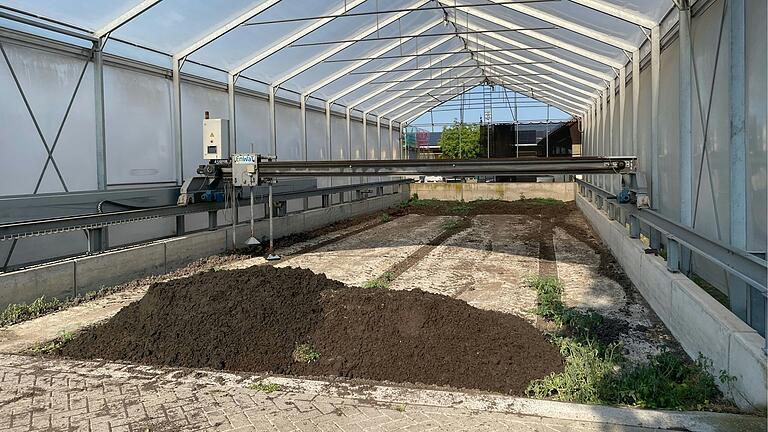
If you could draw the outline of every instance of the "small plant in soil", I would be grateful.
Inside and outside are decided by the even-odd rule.
[[[258,383],[253,383],[248,386],[249,389],[254,390],[265,393],[272,393],[281,390],[281,385],[274,383],[264,383],[260,382]]]
[[[396,405],[392,405],[392,409],[393,409],[399,412],[405,412],[406,410],[406,405],[404,404],[394,404]]]
[[[551,336],[551,341],[558,347],[565,360],[565,370],[531,382],[527,390],[528,396],[591,404],[628,405],[644,408],[661,408],[685,410],[711,409],[718,405],[727,404],[718,388],[712,372],[712,362],[701,355],[694,363],[665,350],[649,357],[647,363],[631,364],[621,353],[621,343],[602,343],[599,334],[607,318],[594,311],[585,311],[566,307],[562,300],[563,286],[556,278],[549,276],[528,279],[528,285],[537,291],[537,306],[535,310],[538,315],[556,324],[559,330]],[[720,371],[719,380],[724,384],[731,385],[735,378],[730,376],[724,371]]]
[[[10,304],[0,314],[0,326],[6,326],[11,325],[57,311],[63,308],[65,303],[55,298],[47,299],[43,296],[28,304]]]
[[[450,212],[456,214],[464,215],[469,213],[472,209],[473,208],[472,204],[463,202],[460,202],[460,203],[450,208]]]
[[[441,225],[441,229],[444,231],[447,231],[456,229],[459,225],[458,221],[452,220],[446,220],[448,221],[444,221]]]
[[[381,223],[386,223],[392,220],[392,217],[387,213],[383,213],[380,218]]]
[[[46,343],[42,343],[32,347],[28,349],[29,353],[42,355],[43,354],[52,354],[59,353],[64,344],[70,341],[75,337],[73,333],[64,331],[55,339]]]
[[[529,198],[531,199],[526,199],[527,202],[530,202],[545,205],[560,205],[565,203],[563,201],[551,198]]]
[[[320,358],[320,354],[312,345],[307,343],[297,345],[292,355],[294,361],[308,364],[316,361]]]
[[[395,278],[394,273],[390,272],[385,272],[382,276],[367,281],[363,284],[363,288],[368,289],[388,289],[391,283]]]

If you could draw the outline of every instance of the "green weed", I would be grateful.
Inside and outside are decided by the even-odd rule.
[[[43,296],[28,304],[9,304],[0,314],[0,326],[7,326],[31,319],[53,312],[57,311],[63,308],[66,303],[54,298],[47,299]]]
[[[279,384],[271,383],[264,383],[258,382],[260,383],[254,383],[249,385],[248,388],[254,390],[259,391],[265,393],[270,393],[281,390],[281,386]]]
[[[391,283],[395,278],[393,272],[385,272],[382,276],[367,281],[363,284],[363,288],[370,289],[388,289]]]
[[[462,201],[462,202],[459,203],[453,206],[449,209],[451,213],[457,214],[464,215],[468,214],[473,208],[473,205]]]
[[[307,343],[297,345],[294,351],[292,356],[295,361],[303,363],[311,363],[318,360],[320,358],[320,354],[312,345]]]
[[[526,199],[526,201],[545,205],[559,205],[564,204],[564,202],[560,200],[551,198],[528,198],[530,199]]]
[[[660,408],[686,410],[704,410],[723,397],[712,374],[712,362],[701,355],[697,361],[689,362],[675,354],[665,351],[650,357],[647,363],[629,364],[621,353],[621,344],[604,345],[594,338],[605,318],[595,311],[583,311],[566,307],[562,300],[563,286],[555,277],[544,276],[528,279],[528,285],[537,291],[537,306],[535,310],[538,315],[557,324],[561,331],[552,337],[552,341],[558,346],[565,361],[564,371],[531,382],[527,390],[529,396],[581,403],[615,405],[627,405],[645,408]],[[724,384],[731,385],[736,378],[728,375],[725,371],[720,371],[719,379]]]
[[[386,223],[392,220],[392,216],[387,213],[383,213],[380,217],[381,224],[382,223]]]
[[[49,354],[58,353],[65,344],[70,341],[75,337],[73,333],[64,331],[55,339],[46,343],[42,343],[29,348],[28,352],[35,354]]]
[[[459,225],[458,221],[454,220],[447,220],[442,223],[441,224],[441,228],[443,231],[447,231],[456,229]]]
[[[392,405],[392,409],[393,409],[399,412],[405,412],[406,410],[406,405],[404,404],[394,404],[396,405]]]

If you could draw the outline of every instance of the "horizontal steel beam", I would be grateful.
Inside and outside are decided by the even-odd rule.
[[[258,164],[258,174],[260,178],[307,176],[318,177],[328,176],[373,175],[438,175],[461,176],[510,175],[563,174],[608,174],[619,173],[628,169],[634,164],[635,157],[608,158],[598,157],[584,157],[582,158],[517,158],[513,159],[431,160],[416,159],[402,160],[358,160],[336,161],[263,161]]]
[[[28,221],[17,222],[0,225],[0,241],[27,237],[98,228],[153,219],[225,209],[223,203],[199,203],[185,206],[176,205],[98,214],[92,214]],[[273,200],[284,201],[365,189],[409,183],[411,180],[394,180],[390,181],[309,189],[308,190],[275,192]],[[261,204],[266,202],[266,192],[262,191],[256,195],[255,203]],[[250,202],[246,199],[240,199],[240,204],[245,205]]]
[[[674,237],[676,241],[696,253],[721,266],[723,269],[753,286],[765,294],[768,267],[765,261],[750,254],[727,245],[710,239],[680,224],[669,219],[657,212],[647,209],[639,209],[635,206],[630,204],[616,204],[624,211],[668,236]],[[615,199],[614,195],[609,192],[581,180],[577,180],[578,184],[590,190],[606,199]]]

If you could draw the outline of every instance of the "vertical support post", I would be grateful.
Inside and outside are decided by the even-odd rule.
[[[269,108],[269,116],[270,138],[270,148],[272,155],[277,156],[276,129],[276,103],[275,99],[276,93],[276,88],[271,84],[268,88]]]
[[[630,238],[636,239],[640,237],[640,222],[638,218],[634,215],[629,215],[630,233]]]
[[[599,156],[606,156],[608,127],[607,128],[608,100],[608,89],[604,89],[602,93],[601,98],[601,130],[600,147]],[[601,187],[605,188],[606,179],[606,175],[602,174],[600,176],[600,183]]]
[[[641,58],[639,49],[632,52],[632,105],[633,109],[632,114],[632,138],[629,150],[631,155],[637,155],[637,152],[639,140],[639,112],[640,90],[640,64]]]
[[[183,166],[182,122],[181,103],[181,82],[180,78],[181,60],[174,57],[172,60],[173,116],[174,146],[176,154],[175,162],[176,164],[176,179],[177,185],[181,185],[184,179]]]
[[[658,161],[660,146],[659,121],[660,61],[660,45],[661,41],[660,28],[658,25],[651,29],[651,131],[651,207],[657,210],[660,199],[660,181]]]
[[[624,142],[624,130],[625,122],[624,122],[626,106],[626,69],[623,65],[619,71],[619,141],[617,144],[617,150],[620,156],[631,154],[626,151],[626,145]]]
[[[183,215],[177,215],[175,218],[175,226],[176,224],[175,232],[176,236],[180,236],[185,234],[185,215],[181,214]]]
[[[365,157],[362,159],[369,159],[368,148],[368,142],[367,127],[368,121],[367,123],[368,112],[363,112],[362,118],[363,132],[363,137],[364,147]]]
[[[675,237],[667,237],[667,267],[670,272],[676,273],[680,271],[681,246]]]
[[[302,146],[303,158],[306,162],[308,159],[308,149],[307,126],[307,120],[306,107],[307,95],[303,93],[300,97],[300,116],[301,140]]]
[[[352,154],[352,149],[351,126],[351,108],[346,106],[345,113],[346,121],[347,155],[346,159],[351,160],[353,159]]]
[[[228,105],[229,127],[229,141],[227,144],[227,154],[230,156],[234,155],[237,151],[236,140],[236,115],[235,92],[235,84],[237,77],[230,73],[228,75],[228,83],[227,87],[228,91]]]
[[[93,61],[94,83],[95,99],[94,97],[95,113],[96,145],[96,163],[97,185],[98,190],[106,190],[107,185],[106,164],[106,144],[105,121],[104,86],[102,39],[94,43],[93,50],[94,50]]]
[[[746,172],[745,111],[746,91],[745,78],[745,0],[730,0],[725,6],[730,17],[730,69],[729,73],[730,95],[730,195],[730,242],[736,249],[747,250]],[[740,279],[729,275],[731,311],[752,326],[758,320],[764,321],[764,317],[756,316],[750,304],[750,287]]]
[[[549,136],[550,132],[549,128],[550,124],[550,107],[549,103],[547,103],[546,110],[546,123],[545,146],[545,157],[549,159]],[[488,155],[489,159],[490,157],[490,152]]]
[[[690,9],[687,0],[684,0],[684,8],[679,10],[679,73],[679,131],[680,153],[679,161],[680,179],[680,222],[687,227],[692,227],[692,185],[693,181],[692,170],[692,92],[692,53],[690,29]]]
[[[615,79],[611,79],[609,86],[610,108],[608,115],[609,126],[608,129],[608,138],[606,142],[606,156],[615,156],[614,148],[615,144],[614,139],[614,114],[616,110],[616,96]],[[615,176],[607,175],[605,178],[608,183],[609,189],[612,193],[616,193],[615,186]]]
[[[382,150],[381,143],[381,116],[377,114],[376,121],[377,145],[377,153],[375,158],[373,159],[381,159],[381,148]]]
[[[745,0],[731,0],[726,4],[730,11],[730,88],[730,197],[731,201],[730,210],[731,245],[743,250],[747,250],[746,189],[746,174],[747,170],[746,159],[745,118],[746,85],[745,60]]]
[[[328,160],[333,160],[331,145],[331,106],[330,102],[325,102],[325,135],[326,147],[328,152],[327,156]]]
[[[216,210],[212,210],[214,211],[208,211],[208,230],[212,231],[217,229],[217,219],[218,219]]]
[[[392,137],[393,130],[392,119],[389,119],[388,131],[388,135],[390,152],[390,159],[394,160],[395,158],[395,153],[393,143],[393,135]]]

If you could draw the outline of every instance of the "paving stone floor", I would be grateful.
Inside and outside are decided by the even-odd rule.
[[[242,382],[227,382],[216,374],[175,369],[171,370],[123,364],[74,361],[0,354],[0,431],[195,431],[199,430],[226,431],[540,431],[608,431],[621,430],[646,431],[650,429],[620,427],[608,424],[525,416],[496,412],[474,411],[450,407],[382,403],[374,401],[278,391],[266,394],[249,388]]]

